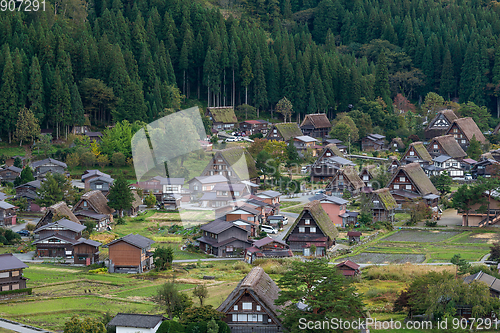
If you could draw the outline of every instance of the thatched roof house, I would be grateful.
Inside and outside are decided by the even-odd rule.
[[[47,208],[43,217],[39,221],[36,226],[36,229],[48,224],[64,218],[76,223],[81,223],[78,219],[69,208],[63,200]]]

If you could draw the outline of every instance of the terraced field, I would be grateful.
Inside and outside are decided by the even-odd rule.
[[[374,264],[391,263],[430,263],[449,262],[453,255],[458,254],[463,258],[469,261],[480,261],[483,256],[487,254],[492,243],[500,241],[500,236],[496,232],[483,230],[471,231],[449,230],[400,230],[389,233],[375,241],[355,249],[355,252],[346,257],[358,263],[370,263]]]

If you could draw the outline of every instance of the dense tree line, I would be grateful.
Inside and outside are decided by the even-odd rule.
[[[210,106],[250,104],[259,111],[272,109],[283,96],[293,102],[294,118],[313,112],[328,112],[332,119],[337,112],[345,112],[350,104],[357,106],[363,96],[367,102],[381,98],[390,110],[396,93],[415,100],[433,90],[447,99],[455,97],[494,109],[499,98],[500,74],[500,8],[495,1],[458,1],[321,0],[247,0],[222,2],[225,16],[216,8],[208,8],[199,3],[179,0],[151,1],[94,0],[87,3],[71,0],[63,4],[51,0],[45,12],[29,13],[15,12],[0,16],[2,31],[0,38],[0,111],[2,136],[11,138],[16,126],[19,110],[26,106],[34,113],[42,128],[53,128],[57,137],[67,133],[71,125],[83,125],[86,121],[84,113],[90,114],[91,124],[102,126],[117,120],[142,121],[149,122],[161,115],[165,110],[178,107],[179,96],[205,101]]]

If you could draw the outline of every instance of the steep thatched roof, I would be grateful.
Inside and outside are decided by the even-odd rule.
[[[398,149],[404,149],[405,147],[405,145],[402,139],[398,137],[394,138],[393,138],[391,142],[391,146],[394,146],[392,145],[396,144]]]
[[[412,146],[413,148],[422,160],[430,162],[432,161],[432,157],[431,156],[425,147],[422,142],[418,141],[419,142],[415,142],[411,143],[408,149],[411,149]]]
[[[357,190],[364,187],[365,185],[361,178],[359,176],[356,170],[353,166],[345,166],[341,171],[344,175],[349,181],[355,189],[356,190]]]
[[[60,219],[65,218],[73,222],[80,224],[80,222],[69,208],[63,200],[47,208],[43,217],[39,221],[36,226],[37,229],[43,226],[56,221]]]
[[[337,156],[343,157],[344,155],[337,146],[338,145],[331,143],[333,144],[327,144],[329,145],[325,146],[324,150],[329,149]]]
[[[83,194],[81,198],[75,206],[72,213],[76,213],[75,209],[85,200],[89,203],[90,206],[94,209],[96,213],[101,214],[108,215],[112,214],[115,210],[109,207],[107,203],[108,201],[107,199],[100,190],[93,190]]]
[[[307,114],[301,124],[300,127],[302,127],[306,125],[311,125],[315,127],[313,128],[331,128],[332,126],[326,115],[327,114],[321,113],[319,114]]]
[[[397,208],[397,203],[396,201],[390,192],[388,188],[383,188],[372,192],[379,197],[381,203],[382,203],[386,210],[392,210]]]
[[[331,239],[335,239],[338,235],[338,230],[322,207],[319,200],[314,200],[305,205],[302,211],[288,230],[286,234],[282,239],[286,239],[291,233],[306,212],[310,212],[309,213],[323,233]]]
[[[468,140],[470,141],[473,137],[475,135],[476,140],[483,144],[487,143],[488,142],[479,128],[475,122],[471,117],[467,117],[465,118],[461,118],[454,120],[452,125],[448,130],[446,134],[449,134],[452,126],[455,124],[460,128]]]
[[[237,118],[235,114],[234,109],[231,107],[210,107],[206,109],[211,113],[214,122],[223,123],[237,123]]]
[[[133,198],[132,207],[134,208],[138,208],[143,203],[141,198],[137,192],[138,191],[132,190]]]
[[[365,165],[360,172],[359,175],[362,175],[365,171],[372,177],[374,177],[374,171],[376,168],[376,166],[374,165]]]
[[[421,195],[425,195],[430,193],[435,194],[439,194],[435,187],[430,180],[421,167],[419,163],[411,163],[400,167],[406,174],[413,184],[418,188]],[[397,171],[396,174],[397,176]]]
[[[437,142],[442,148],[445,152],[445,154],[451,157],[456,158],[462,158],[468,156],[454,138],[453,135],[442,135],[444,136],[435,137],[430,143],[427,149],[429,150],[433,149],[434,142]]]
[[[280,290],[274,281],[264,272],[263,268],[256,266],[244,277],[223,303],[219,306],[217,310],[224,313],[232,310],[234,303],[238,301],[244,294],[250,294],[258,301],[260,301],[264,308],[271,312],[268,314],[270,314],[277,323],[281,323],[277,317],[277,310],[281,309],[273,303],[278,298]]]
[[[274,126],[278,131],[281,135],[285,141],[287,141],[293,138],[298,136],[302,136],[303,134],[297,123],[276,123],[278,124],[274,124]]]
[[[219,152],[228,163],[229,163],[240,180],[245,180],[254,178],[258,176],[257,170],[255,165],[255,161],[245,148],[236,146],[237,147],[232,147],[221,150]]]

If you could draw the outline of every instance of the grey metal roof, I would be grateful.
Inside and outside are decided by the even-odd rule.
[[[305,135],[304,136],[300,136],[294,137],[297,139],[304,142],[317,142],[318,140],[312,137]]]
[[[337,197],[333,196],[328,196],[324,194],[319,195],[322,196],[319,198],[314,200],[320,200],[320,202],[324,200],[327,201],[340,205],[346,204],[350,201]],[[311,197],[309,200],[312,201],[313,201]]]
[[[183,178],[169,178],[160,176],[156,176],[151,179],[154,179],[160,181],[160,184],[163,185],[183,185],[185,179]]]
[[[42,160],[33,162],[31,164],[32,167],[35,168],[42,165],[49,163],[53,163],[53,164],[61,166],[65,168],[67,168],[67,165],[63,162],[51,158],[47,158]]]
[[[5,200],[5,199],[9,197],[5,194],[1,192],[0,193],[0,200]]]
[[[96,241],[83,238],[81,238],[73,245],[86,244],[92,246],[98,247],[99,246],[103,244],[101,243]]]
[[[432,160],[435,162],[442,163],[452,158],[453,157],[451,157],[447,155],[441,155],[436,157]]]
[[[99,219],[107,218],[108,216],[108,215],[96,213],[92,211],[88,210],[89,211],[83,210],[72,213],[76,216],[79,215],[96,219],[101,220]]]
[[[19,185],[19,186],[14,187],[17,188],[24,186],[31,186],[36,188],[40,188],[41,184],[41,181],[39,180],[34,180],[36,181],[31,181],[27,183]]]
[[[16,257],[11,253],[7,253],[5,254],[0,254],[0,271],[10,270],[15,269],[21,269],[28,268],[28,266],[19,259]]]
[[[190,182],[194,180],[198,180],[199,182],[203,184],[210,183],[224,182],[228,182],[228,179],[225,177],[221,175],[214,175],[212,176],[202,176],[196,177],[189,181]]]
[[[264,195],[272,198],[277,197],[283,195],[279,192],[270,190],[268,190],[256,194],[257,196]]]
[[[154,315],[136,314],[122,313],[118,313],[108,324],[108,326],[130,327],[137,328],[153,328],[159,323],[166,318],[161,315]]]
[[[241,191],[245,189],[247,185],[243,184],[231,184],[219,183],[215,185],[213,189],[215,191]]]
[[[109,177],[111,176],[98,170],[92,169],[94,170],[87,170],[87,173],[83,175],[82,174],[81,180],[84,180],[92,176],[105,176]]]
[[[12,205],[9,203],[4,201],[0,201],[0,209],[10,209],[15,207],[17,206]]]
[[[88,181],[91,182],[98,181],[102,181],[108,183],[113,183],[114,181],[114,179],[110,177],[104,176],[105,175],[94,178]]]
[[[120,241],[123,241],[129,244],[137,247],[142,249],[145,248],[149,247],[150,245],[155,243],[155,241],[141,235],[134,234],[130,234],[128,235],[123,237],[119,239],[113,241],[105,245],[105,247],[107,247]]]
[[[224,231],[232,227],[236,227],[245,230],[245,229],[237,225],[232,222],[227,221],[222,218],[218,218],[213,221],[203,225],[200,228],[201,230],[216,234],[219,234]]]
[[[42,230],[46,229],[53,226],[57,224],[64,227],[69,230],[76,232],[80,232],[87,228],[83,225],[66,219],[62,219],[48,224],[47,224],[35,230],[34,232],[37,233]]]
[[[484,271],[481,271],[475,274],[471,275],[470,275],[464,278],[464,282],[468,284],[469,284],[474,281],[479,281],[484,283],[488,285],[489,288],[497,292],[500,292],[500,289],[499,280],[492,276],[483,272]]]
[[[336,164],[341,165],[348,165],[355,166],[356,164],[349,160],[342,157],[337,156],[333,156],[326,159]]]
[[[22,169],[14,166],[9,166],[5,168],[4,169],[4,170],[8,170],[13,171],[17,173],[21,173]]]
[[[260,212],[254,208],[251,207],[247,205],[242,205],[244,206],[240,206],[229,212],[228,213],[228,214],[238,210],[242,210],[249,213],[256,215],[260,214]]]
[[[32,243],[32,244],[36,244],[40,243],[45,240],[51,238],[56,238],[62,240],[67,243],[74,245],[77,241],[77,240],[61,235],[56,233],[57,234],[52,234],[48,236],[37,240]]]

